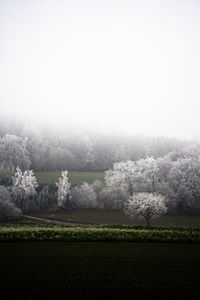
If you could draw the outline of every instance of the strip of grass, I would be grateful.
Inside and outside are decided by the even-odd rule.
[[[95,179],[98,179],[104,182],[104,172],[69,172],[69,182],[72,184],[80,184],[84,182],[91,184],[93,183]],[[35,172],[36,177],[39,183],[49,183],[53,184],[58,181],[59,177],[61,177],[61,172],[56,172],[58,171],[54,172]]]
[[[0,243],[0,262],[1,270],[0,274],[1,290],[1,295],[5,295],[6,298],[17,299],[105,299],[148,299],[199,299],[200,257],[200,244],[188,245],[190,244],[124,243],[13,243]]]
[[[86,210],[68,211],[62,210],[54,211],[50,209],[44,209],[32,214],[36,216],[49,219],[54,218],[61,221],[68,222],[74,222],[96,224],[127,224],[132,225],[130,224],[144,225],[146,221],[142,218],[136,218],[130,219],[123,211],[111,210]],[[200,216],[181,216],[165,215],[152,220],[152,225],[171,226],[169,225],[178,226],[183,226],[200,227]]]
[[[57,226],[53,227],[49,226],[12,226],[2,226],[0,229],[0,242],[21,242],[25,241],[30,242],[44,241],[63,242],[111,242],[159,242],[182,243],[200,243],[200,230],[188,228],[177,229],[173,227],[151,227],[150,229],[146,227],[137,228],[123,227],[106,227],[78,226],[64,227]]]

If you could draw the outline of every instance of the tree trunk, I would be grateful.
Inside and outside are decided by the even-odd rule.
[[[153,172],[152,179],[152,193],[156,192],[155,191],[155,177]]]
[[[148,226],[150,226],[150,218],[149,217],[145,217],[145,219],[147,223]]]

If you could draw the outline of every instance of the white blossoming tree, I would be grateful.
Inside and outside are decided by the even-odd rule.
[[[32,201],[33,201],[35,195],[37,194],[36,189],[38,185],[37,182],[36,178],[32,170],[27,170],[23,172],[21,170],[18,166],[15,174],[13,177],[13,183],[12,192],[14,199],[15,204],[16,202],[17,207],[21,208],[23,212],[27,212],[33,205]]]
[[[125,213],[129,215],[131,217],[136,217],[134,216],[139,215],[143,216],[148,225],[150,225],[150,223],[151,219],[156,218],[166,213],[167,212],[167,208],[165,203],[165,199],[162,195],[158,194],[148,193],[134,193],[128,200],[126,204],[124,209]]]
[[[71,185],[68,180],[68,171],[64,171],[61,173],[63,177],[59,178],[59,182],[56,183],[56,185],[58,188],[57,205],[57,206],[61,208],[66,206],[68,201],[71,199],[70,190]]]

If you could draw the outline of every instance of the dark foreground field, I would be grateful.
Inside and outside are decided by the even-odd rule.
[[[54,219],[66,222],[84,223],[95,224],[129,224],[145,225],[145,221],[144,218],[136,218],[130,219],[123,211],[111,210],[83,210],[69,211],[61,210],[57,211],[50,209],[41,210],[32,214],[34,216],[47,219]],[[183,226],[196,227],[200,227],[200,215],[193,216],[171,215],[165,215],[151,221],[152,225],[167,226]]]
[[[1,295],[5,295],[7,300],[10,295],[14,299],[92,299],[103,299],[108,296],[111,299],[151,299],[155,298],[164,299],[199,299],[200,259],[200,244],[176,244],[144,243],[47,243],[0,243],[0,281]]]

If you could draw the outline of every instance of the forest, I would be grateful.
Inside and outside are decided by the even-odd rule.
[[[57,130],[46,127],[43,128],[39,127],[32,128],[22,122],[10,122],[1,120],[0,125],[0,166],[4,169],[15,169],[19,166],[22,170],[31,169],[35,171],[54,171],[58,170],[81,171],[105,171],[112,168],[113,164],[117,162],[130,160],[133,161],[150,156],[157,158],[162,157],[170,152],[181,149],[189,145],[189,142],[173,138],[161,137],[163,136],[154,137],[139,135],[120,135],[110,133],[106,134],[95,132],[86,132],[86,131],[66,129],[66,127]]]
[[[159,137],[129,136],[125,137],[117,136],[84,134],[84,135],[56,133],[41,131],[36,133],[18,125],[13,127],[8,123],[1,127],[0,150],[0,186],[1,220],[5,221],[14,218],[18,218],[23,214],[35,212],[53,205],[54,209],[68,210],[91,209],[104,209],[124,211],[129,216],[143,215],[148,225],[151,219],[163,214],[188,214],[192,215],[200,213],[200,149],[199,144],[181,140]],[[99,171],[104,171],[104,180],[94,179],[93,183],[84,182],[72,185],[69,181],[68,172],[77,170],[90,172]],[[60,171],[60,177],[58,181],[53,183],[38,182],[34,172],[49,171]],[[143,209],[144,205],[147,209]]]

